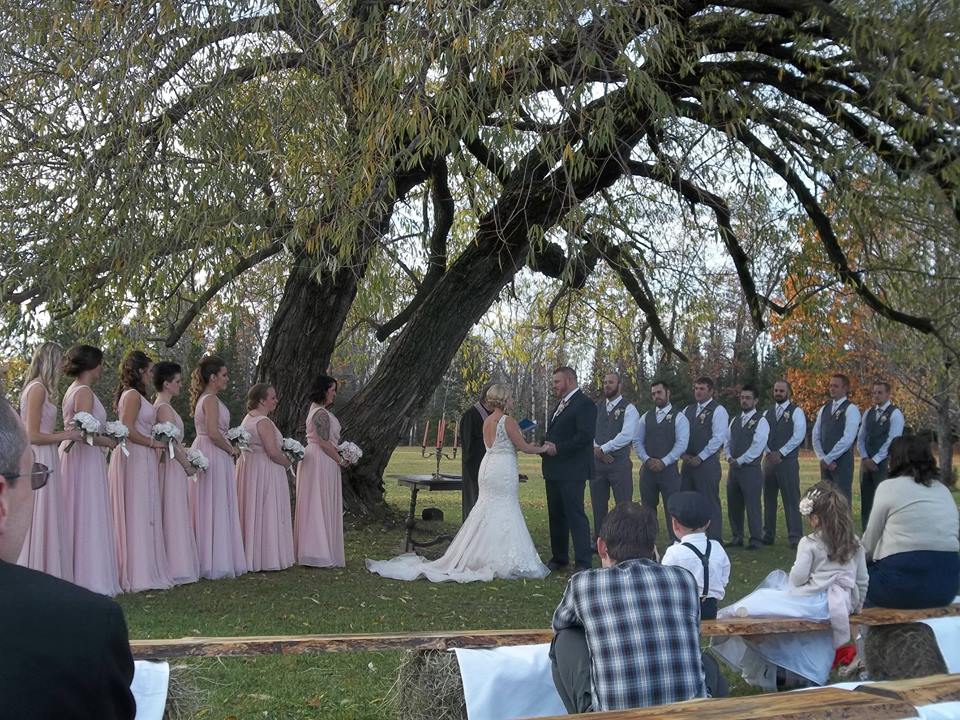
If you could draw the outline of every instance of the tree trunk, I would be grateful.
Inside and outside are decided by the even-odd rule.
[[[946,356],[943,368],[939,371],[940,377],[937,402],[937,430],[939,453],[939,464],[942,480],[948,484],[952,481],[953,470],[952,465],[953,431],[951,420],[950,380],[949,375],[951,364],[950,357]]]
[[[317,375],[326,373],[339,334],[356,295],[362,272],[350,267],[340,269],[333,273],[324,272],[317,278],[312,271],[316,263],[304,256],[294,267],[287,279],[283,294],[267,337],[257,370],[258,381],[273,384],[280,401],[273,418],[281,432],[287,436],[302,432],[308,405],[307,396]]]

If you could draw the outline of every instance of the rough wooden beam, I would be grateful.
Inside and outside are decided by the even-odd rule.
[[[960,701],[960,674],[941,674],[921,678],[875,683],[859,686],[856,690],[861,692],[895,698],[916,706],[947,702]]]
[[[673,720],[764,720],[771,717],[786,720],[891,720],[916,716],[915,707],[901,700],[831,688],[823,688],[804,692],[774,693],[753,696],[695,700],[661,706],[577,715],[566,715],[542,720],[570,720],[577,717],[586,720],[652,720],[656,718],[669,718]]]
[[[354,634],[229,637],[192,637],[176,639],[132,640],[130,644],[135,658],[152,659],[179,657],[241,656],[363,651],[420,650],[442,650],[456,648],[478,648],[549,643],[553,634],[551,629],[512,630]],[[807,632],[827,629],[827,623],[797,619],[734,618],[701,622],[701,634],[706,637],[739,635],[744,636],[791,632]],[[872,608],[850,618],[851,624],[878,625],[912,622],[939,617],[960,616],[960,604],[928,610],[896,610]]]

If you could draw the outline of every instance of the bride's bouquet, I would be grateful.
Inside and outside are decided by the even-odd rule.
[[[229,429],[226,434],[226,439],[241,453],[250,451],[250,447],[251,435],[246,429],[241,426],[237,426]]]
[[[300,442],[293,438],[284,438],[282,442],[281,448],[285,455],[290,459],[292,463],[298,463],[305,457],[305,448]]]
[[[167,451],[170,458],[174,458],[174,442],[182,439],[182,433],[179,427],[175,424],[171,422],[160,422],[152,426],[152,438],[166,446],[161,452],[161,462],[165,461]]]
[[[354,443],[346,441],[337,446],[338,452],[341,457],[346,462],[351,465],[355,465],[359,461],[363,454],[362,449]]]
[[[195,471],[189,478],[195,482],[197,481],[199,472],[207,470],[209,466],[209,462],[205,455],[198,449],[191,448],[186,451],[186,459]]]
[[[76,428],[81,431],[85,443],[92,446],[94,438],[101,430],[101,424],[99,420],[91,414],[86,412],[76,412],[73,418],[73,423]],[[65,447],[64,452],[69,452],[74,445],[74,441],[70,441],[68,445]]]
[[[129,457],[129,451],[126,446],[126,439],[129,435],[129,430],[125,424],[119,421],[112,421],[105,423],[102,434],[115,440],[118,448],[122,451],[125,457]]]

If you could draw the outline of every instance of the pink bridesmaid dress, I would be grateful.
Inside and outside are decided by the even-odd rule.
[[[241,523],[247,570],[252,572],[279,570],[292,566],[294,562],[293,535],[289,489],[286,469],[272,461],[266,453],[262,444],[258,427],[274,434],[278,448],[282,442],[282,435],[268,417],[247,415],[241,424],[251,434],[250,451],[242,454],[236,466],[237,485]]]
[[[328,412],[330,420],[330,441],[335,445],[339,444],[340,425],[335,415],[314,404],[308,414],[306,425],[307,446],[304,459],[299,463],[297,475],[295,529],[295,551],[298,564],[319,567],[345,567],[342,521],[342,494],[340,466],[320,448],[318,436],[313,421],[316,412]]]
[[[169,456],[168,450],[160,467],[160,480],[162,503],[162,520],[165,545],[170,575],[175,585],[191,583],[199,579],[199,561],[197,547],[189,501],[189,486],[193,484],[177,460]],[[173,421],[183,433],[184,427],[182,419],[168,403],[160,403],[155,408],[165,405],[173,412]]]
[[[247,572],[240,526],[234,464],[232,457],[225,451],[215,445],[207,433],[203,405],[204,396],[199,397],[195,411],[195,423],[197,435],[192,447],[201,451],[209,461],[209,468],[198,476],[198,483],[191,483],[190,497],[199,557],[201,577],[212,579],[235,577]],[[218,428],[223,435],[229,430],[229,410],[218,398]]]
[[[49,574],[69,581],[73,581],[72,558],[69,552],[70,545],[63,510],[63,494],[59,455],[55,444],[32,445],[36,462],[46,465],[51,472],[46,485],[34,493],[34,506],[31,525],[17,562],[23,566]],[[23,389],[20,402],[21,417],[26,417],[27,397],[32,388],[39,387],[44,397],[39,428],[41,433],[50,434],[55,432],[57,406],[50,402],[46,389],[39,380],[34,380]]]
[[[64,516],[70,546],[68,550],[72,563],[74,583],[102,595],[115,596],[121,592],[114,525],[107,476],[107,466],[104,448],[78,441],[66,452],[67,443],[61,444],[60,455]],[[62,410],[65,427],[72,427],[77,392],[82,389],[92,392],[88,386],[72,385],[64,396]],[[102,423],[106,422],[107,414],[99,399],[93,394],[93,406],[90,413]]]
[[[130,456],[125,455],[119,447],[111,453],[108,476],[117,541],[121,588],[126,592],[166,589],[173,585],[169,572],[162,523],[162,506],[159,483],[159,456],[157,450],[134,443],[128,439],[126,445]],[[135,389],[127,389],[121,396],[118,409],[122,418],[127,405],[139,399],[139,409],[133,430],[150,437],[155,419],[155,410],[152,404]]]

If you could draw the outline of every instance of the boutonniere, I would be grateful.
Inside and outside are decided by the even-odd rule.
[[[886,423],[888,419],[887,414],[886,416],[885,414],[880,416],[879,423],[881,425]]]
[[[701,425],[705,424],[706,420],[706,412],[702,412],[698,417],[698,419]]]
[[[784,423],[788,421],[788,414],[787,412],[783,412],[780,418],[780,422]]]
[[[833,413],[833,417],[835,420],[839,420],[843,413],[843,408],[837,410],[837,411]]]
[[[624,412],[623,408],[618,408],[618,409],[614,411],[614,419],[618,419],[623,416]]]
[[[747,424],[748,429],[752,429],[753,428],[757,425],[758,421],[756,417],[754,417],[749,420]]]
[[[673,415],[672,413],[665,415],[664,421],[667,422],[672,421],[673,417]]]

